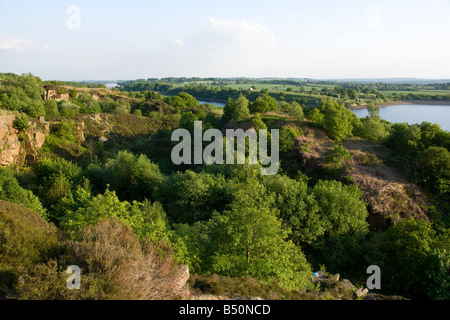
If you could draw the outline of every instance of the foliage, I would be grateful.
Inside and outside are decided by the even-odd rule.
[[[288,110],[290,116],[299,121],[303,121],[304,117],[303,109],[301,105],[295,101],[290,104],[289,112]]]
[[[233,120],[239,121],[243,120],[248,117],[250,113],[249,108],[249,102],[247,98],[246,98],[242,95],[240,95],[237,99],[229,98],[227,103],[224,108],[224,113],[223,118],[226,120],[234,119]]]
[[[20,111],[32,117],[44,116],[45,114],[44,104],[42,99],[43,91],[43,84],[41,79],[30,74],[22,74],[21,76],[10,74],[0,74],[2,81],[0,81],[0,108],[8,110]]]
[[[256,181],[249,180],[245,185],[238,185],[233,194],[235,201],[221,214],[216,214],[213,219],[213,225],[210,236],[216,249],[212,261],[211,269],[218,274],[237,277],[246,276],[251,276],[266,283],[276,283],[283,288],[293,290],[310,286],[310,267],[300,249],[291,242],[286,240],[288,232],[282,228],[281,222],[277,218],[278,213],[274,206],[273,197],[265,195],[265,188]]]
[[[59,112],[58,105],[57,101],[53,100],[49,100],[44,103],[45,115],[47,119],[51,119],[59,116],[60,115]]]
[[[288,152],[293,149],[295,143],[294,139],[299,136],[302,133],[292,127],[286,127],[286,126],[281,128],[279,138],[279,150],[282,152]]]
[[[226,182],[222,176],[205,173],[197,173],[189,170],[184,173],[179,173],[166,177],[162,182],[155,198],[163,204],[168,215],[171,220],[177,223],[192,223],[202,220],[208,220],[212,215],[214,211],[224,207],[229,201],[229,197],[225,186]]]
[[[448,229],[441,229],[435,230],[430,223],[420,219],[409,218],[391,227],[384,233],[376,235],[367,248],[366,260],[371,264],[379,265],[383,273],[382,282],[392,290],[399,290],[435,300],[449,300],[449,293],[450,275],[449,271],[450,265],[450,234]]]
[[[32,191],[22,188],[19,184],[12,171],[8,168],[2,168],[0,171],[0,200],[21,204],[30,209],[37,212],[42,218],[47,219],[47,210],[43,206],[38,197],[33,194]]]
[[[14,128],[21,132],[26,132],[30,127],[29,120],[28,116],[24,115],[22,115],[20,116],[15,118],[13,125]]]
[[[61,116],[66,117],[70,117],[74,116],[79,113],[81,109],[79,105],[76,104],[69,101],[60,101],[59,104],[59,112]]]
[[[14,287],[14,296],[19,299],[34,300],[137,300],[141,299],[148,300],[158,299],[165,300],[187,298],[187,291],[176,284],[179,279],[179,269],[173,261],[170,251],[164,256],[159,255],[159,245],[151,242],[141,242],[128,226],[113,219],[108,219],[95,225],[87,227],[80,232],[80,237],[78,241],[66,241],[61,248],[65,251],[61,256],[43,263],[37,264],[27,270],[22,269],[21,280]],[[80,266],[82,274],[82,284],[80,290],[67,290],[66,284],[68,263]]]
[[[320,181],[312,188],[311,192],[317,202],[319,209],[319,215],[325,230],[324,235],[317,239],[313,245],[320,253],[321,259],[331,268],[339,270],[345,267],[355,266],[359,257],[359,249],[369,230],[367,221],[368,213],[365,202],[362,199],[362,192],[355,186],[345,186],[339,182],[335,181]]]
[[[105,179],[112,190],[116,191],[120,198],[130,200],[143,200],[147,198],[151,199],[153,190],[161,181],[163,178],[158,166],[152,162],[144,155],[137,156],[127,151],[119,151],[115,158],[109,159],[105,165]]]
[[[195,107],[199,105],[199,103],[194,97],[189,94],[185,92],[181,92],[171,97],[166,99],[166,102],[173,106],[177,108],[185,109],[187,108],[191,108]]]
[[[362,193],[357,186],[346,186],[337,181],[320,181],[312,188],[312,192],[319,206],[319,214],[325,221],[325,225],[327,230],[326,235],[330,236],[361,232],[365,233],[368,232],[368,225],[366,221],[368,214],[365,202],[362,199]]]
[[[337,145],[333,148],[327,150],[325,154],[325,163],[329,164],[332,168],[336,169],[340,169],[345,166],[345,161],[348,160],[352,159],[352,157],[350,153],[341,145]]]
[[[78,238],[80,232],[87,226],[92,226],[99,222],[112,218],[116,219],[124,223],[132,228],[137,236],[155,241],[168,241],[168,228],[166,215],[162,207],[159,203],[152,203],[147,200],[140,202],[135,201],[132,203],[125,201],[120,201],[114,191],[106,190],[104,194],[98,195],[88,202],[85,207],[80,208],[74,212],[70,212],[62,218],[61,226],[66,229],[74,231],[75,238]]]
[[[79,112],[84,113],[91,114],[94,113],[101,113],[101,108],[98,102],[94,99],[92,95],[86,92],[82,92],[84,93],[79,94],[73,101],[80,106]]]
[[[276,100],[274,98],[267,94],[262,94],[251,104],[249,108],[252,113],[265,113],[271,111],[276,111],[278,108],[278,104]]]
[[[276,207],[280,212],[280,218],[285,226],[291,230],[290,238],[298,245],[307,244],[312,244],[318,237],[323,235],[326,229],[324,221],[318,213],[319,207],[317,202],[313,195],[309,192],[306,182],[295,180],[285,176],[276,175],[274,176],[268,176],[264,178],[263,183],[269,193],[274,193]]]
[[[416,165],[416,175],[419,182],[424,185],[440,194],[450,193],[450,153],[446,148],[430,146],[419,155]]]
[[[197,121],[198,121],[198,117],[194,114],[191,112],[186,112],[181,115],[180,124],[180,128],[187,129],[188,131],[193,132],[194,128],[194,122]]]
[[[252,124],[253,124],[256,131],[259,132],[259,130],[263,129],[267,129],[267,126],[262,119],[260,114],[259,113],[255,113],[253,116],[252,120]]]
[[[0,201],[0,295],[10,292],[11,288],[18,282],[19,275],[23,275],[20,271],[24,268],[28,268],[38,263],[45,261],[55,255],[59,246],[59,242],[56,228],[45,221],[35,212],[20,205],[14,204],[10,202]]]
[[[353,128],[351,120],[354,115],[351,111],[347,109],[343,106],[338,104],[335,100],[328,99],[324,99],[321,104],[320,111],[324,114],[323,127],[332,138],[338,141],[342,141],[342,139],[347,138],[352,136],[352,132]]]
[[[324,116],[320,111],[318,108],[315,108],[308,112],[307,116],[308,120],[317,125],[321,125],[323,121],[324,117]]]

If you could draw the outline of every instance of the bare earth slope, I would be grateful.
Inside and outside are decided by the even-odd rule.
[[[402,170],[388,162],[390,151],[384,147],[363,139],[355,138],[343,142],[343,146],[352,154],[353,158],[350,162],[345,174],[354,181],[364,193],[364,197],[368,204],[370,214],[369,221],[372,229],[384,229],[390,224],[409,216],[420,217],[429,220],[426,213],[427,203],[426,196],[415,184],[411,182]],[[298,151],[303,167],[318,168],[325,167],[324,158],[325,152],[334,146],[333,142],[321,129],[308,125],[306,122],[302,128],[306,134],[297,138]]]

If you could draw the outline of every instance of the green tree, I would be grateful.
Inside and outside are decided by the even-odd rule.
[[[13,122],[13,127],[19,131],[21,132],[25,132],[30,128],[29,119],[27,115],[22,115],[20,116],[15,118],[15,119]]]
[[[269,193],[274,193],[275,201],[276,206],[280,212],[280,216],[282,223],[292,231],[289,237],[298,245],[311,244],[319,237],[323,235],[326,230],[324,220],[318,213],[319,207],[313,195],[309,193],[307,183],[303,181],[298,181],[282,175],[264,176],[263,183]]]
[[[78,95],[76,99],[73,100],[80,106],[80,112],[89,114],[96,113],[100,113],[102,112],[101,108],[99,104],[89,93],[85,92],[82,92],[84,93]]]
[[[416,172],[417,180],[422,184],[426,186],[430,189],[442,194],[449,193],[450,191],[450,152],[444,148],[431,146],[421,153],[416,164]]]
[[[157,242],[162,240],[168,242],[169,229],[166,216],[162,207],[159,203],[152,203],[147,200],[143,202],[132,201],[134,202],[120,201],[115,192],[107,189],[104,194],[100,194],[90,200],[85,207],[80,208],[74,212],[70,212],[62,218],[61,227],[75,232],[75,237],[80,230],[85,227],[94,225],[99,222],[111,218],[115,218],[131,227],[139,238],[146,238]]]
[[[294,101],[290,104],[289,115],[295,119],[295,120],[302,121],[304,120],[304,116],[303,109],[300,104]]]
[[[230,201],[228,193],[225,188],[226,182],[222,176],[202,172],[198,174],[192,171],[188,170],[184,173],[179,173],[171,175],[165,178],[157,191],[157,200],[163,204],[170,219],[176,223],[188,223],[192,224],[200,220],[206,220],[210,219],[214,211],[224,207]]]
[[[420,128],[416,125],[410,125],[406,123],[395,123],[392,127],[389,135],[386,139],[385,143],[388,147],[393,149],[395,153],[401,157],[401,158],[411,160],[416,156],[419,149],[421,136],[421,132]]]
[[[315,108],[308,112],[307,116],[308,120],[315,124],[320,125],[323,123],[324,116],[320,111],[318,108]]]
[[[383,270],[382,285],[392,290],[399,290],[415,295],[419,298],[426,298],[436,300],[450,300],[450,234],[449,229],[434,229],[430,222],[410,217],[397,223],[385,232],[375,235],[368,245],[365,256],[366,263],[378,265]]]
[[[295,129],[291,127],[282,127],[280,131],[279,140],[279,150],[282,152],[288,152],[294,148],[295,144],[295,143],[294,139],[301,134]]]
[[[238,98],[234,99],[233,98],[229,98],[227,103],[224,108],[224,114],[223,116],[225,120],[228,120],[233,119],[237,121],[240,121],[248,117],[250,113],[249,110],[248,105],[249,107],[249,102],[247,98],[246,98],[241,94]]]
[[[185,92],[180,92],[174,96],[167,99],[167,102],[175,107],[182,108],[182,109],[189,108],[193,108],[199,105],[199,103],[194,97],[189,94]]]
[[[80,112],[80,106],[74,103],[67,101],[61,101],[59,104],[59,112],[61,116],[66,117],[70,117],[74,116]]]
[[[344,268],[354,267],[361,259],[360,254],[362,245],[369,230],[367,221],[368,213],[365,202],[362,199],[362,192],[355,186],[346,186],[337,181],[320,181],[312,188],[311,192],[317,202],[319,209],[319,215],[325,229],[325,233],[313,243],[314,247],[319,250],[322,261],[331,269],[338,270]]]
[[[278,108],[278,104],[275,98],[272,97],[268,94],[267,93],[260,95],[250,106],[250,111],[253,113],[263,113],[271,111],[276,111]]]
[[[379,120],[381,119],[380,114],[380,108],[375,106],[376,105],[372,102],[368,104],[368,108],[369,118],[373,120]]]
[[[7,168],[0,168],[0,200],[7,201],[23,205],[28,208],[38,213],[43,219],[48,219],[47,210],[43,206],[39,198],[32,193],[32,191],[27,190],[21,187],[18,182],[11,169]]]
[[[319,214],[325,220],[326,228],[326,235],[329,236],[344,235],[344,234],[361,232],[368,233],[368,225],[366,221],[368,214],[365,202],[362,199],[362,192],[355,186],[346,186],[337,181],[320,181],[312,188],[312,192],[319,206]]]
[[[335,140],[340,141],[345,138],[352,136],[352,132],[353,128],[351,122],[352,116],[352,112],[343,106],[338,104],[335,100],[329,99],[324,99],[321,103],[320,110],[324,115],[323,126],[330,136]]]
[[[256,131],[259,132],[259,130],[263,129],[267,129],[267,126],[262,119],[260,114],[259,113],[255,113],[252,119],[252,124],[253,124]]]
[[[311,269],[300,249],[287,239],[288,231],[284,229],[277,217],[279,212],[274,207],[274,199],[266,194],[265,188],[258,181],[250,180],[244,185],[239,185],[233,193],[235,200],[222,214],[216,214],[213,219],[213,225],[210,237],[213,242],[215,250],[211,267],[212,271],[222,275],[235,277],[250,276],[267,283],[276,283],[283,288],[294,290],[311,286],[310,277]]]
[[[182,113],[180,120],[180,128],[183,128],[189,130],[187,131],[193,132],[194,128],[194,122],[198,120],[198,118],[196,115],[189,111],[190,112],[186,112]]]
[[[58,103],[54,100],[49,100],[44,103],[45,113],[46,117],[49,118],[53,118],[59,116]]]
[[[151,199],[153,191],[163,179],[163,177],[158,166],[152,162],[144,155],[135,155],[127,151],[120,151],[115,158],[109,159],[105,165],[105,181],[109,184],[111,189],[117,192],[118,196],[122,199],[129,200],[129,201],[136,200],[142,201],[146,198]]]

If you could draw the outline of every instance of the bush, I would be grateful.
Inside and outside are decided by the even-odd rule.
[[[320,111],[318,108],[315,108],[308,112],[307,116],[308,120],[317,125],[321,125],[323,122],[324,116]]]
[[[13,122],[13,127],[20,132],[25,132],[30,128],[29,119],[27,115],[22,115],[20,116],[15,118],[15,119]]]
[[[295,120],[302,121],[304,120],[304,116],[303,109],[300,104],[294,101],[290,105],[289,111],[289,115],[295,119]]]
[[[310,266],[300,248],[287,239],[288,231],[282,227],[282,223],[278,218],[279,211],[274,207],[274,200],[272,196],[267,195],[266,189],[258,181],[249,180],[244,184],[236,184],[230,193],[234,196],[234,200],[222,214],[216,214],[213,218],[209,235],[211,242],[210,246],[215,249],[211,258],[210,272],[216,273],[220,275],[236,277],[251,276],[264,283],[275,283],[286,290],[297,290],[301,288],[306,288],[311,286],[310,278],[311,272]]]
[[[278,108],[278,104],[275,98],[274,98],[267,94],[264,94],[260,96],[251,104],[250,105],[249,110],[250,108],[251,113],[263,113],[271,111],[276,111]]]
[[[12,171],[8,168],[0,169],[0,200],[7,201],[23,205],[32,210],[37,212],[42,218],[46,219],[48,218],[47,211],[42,205],[38,197],[34,195],[31,191],[23,189],[19,184]]]
[[[237,121],[239,121],[243,120],[248,117],[250,113],[249,110],[248,105],[249,107],[249,101],[244,96],[240,95],[237,99],[229,98],[227,103],[224,108],[224,113],[223,117],[225,120],[229,120],[233,119]]]
[[[336,169],[340,169],[344,167],[345,165],[345,161],[348,160],[352,159],[352,157],[350,153],[341,145],[337,145],[332,149],[328,149],[325,154],[325,163],[329,164],[332,168]]]
[[[329,236],[349,234],[364,233],[368,233],[368,225],[366,221],[368,214],[365,202],[362,199],[362,193],[357,186],[345,186],[341,183],[337,181],[319,181],[311,190],[319,206],[319,215],[325,220],[326,226],[326,231],[325,235]]]
[[[64,255],[59,259],[52,260],[47,263],[38,264],[22,275],[22,280],[15,288],[18,299],[49,300],[158,300],[178,299],[187,298],[189,292],[178,284],[182,274],[180,268],[173,263],[170,252],[164,257],[157,254],[159,250],[158,245],[148,242],[140,242],[129,227],[113,219],[109,219],[90,226],[81,231],[79,241],[67,241],[64,245]],[[66,286],[67,275],[65,271],[68,265],[78,265],[81,269],[82,281],[80,290],[68,290]]]
[[[59,116],[58,104],[57,101],[53,100],[49,100],[44,103],[45,113],[46,117],[50,119],[51,118],[53,118]]]
[[[416,164],[416,175],[418,181],[429,189],[441,194],[450,193],[450,153],[447,149],[440,147],[430,147],[420,154]]]
[[[127,151],[120,151],[115,158],[109,159],[108,160],[105,166],[105,180],[109,183],[112,190],[116,191],[119,197],[130,201],[135,200],[143,201],[146,198],[151,199],[154,188],[157,187],[163,178],[158,166],[152,162],[144,155],[137,156]]]
[[[282,152],[288,152],[292,150],[295,145],[295,143],[294,139],[302,133],[291,127],[282,127],[280,131],[279,142],[279,150]]]
[[[71,117],[77,115],[79,112],[80,114],[80,106],[78,106],[78,105],[68,101],[62,101],[60,102],[59,103],[59,112],[61,116],[66,117]]]
[[[14,285],[16,285],[19,278],[29,268],[37,263],[44,262],[56,255],[59,249],[60,244],[57,235],[57,231],[55,227],[44,220],[35,212],[21,205],[3,201],[0,201],[0,296],[12,293]]]
[[[421,219],[408,218],[391,227],[384,233],[374,236],[367,247],[365,257],[368,264],[374,264],[379,266],[383,272],[382,285],[391,290],[398,290],[412,294],[419,298],[425,298],[439,300],[450,300],[450,236],[449,229],[440,229],[434,230],[432,224]]]

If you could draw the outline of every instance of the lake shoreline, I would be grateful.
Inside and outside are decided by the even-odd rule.
[[[446,105],[450,106],[450,101],[434,100],[402,100],[400,101],[388,102],[383,104],[375,105],[378,107],[382,107],[400,105],[420,104],[423,105]],[[365,109],[369,106],[365,105],[360,105],[362,106],[349,106],[348,108],[351,110]]]

